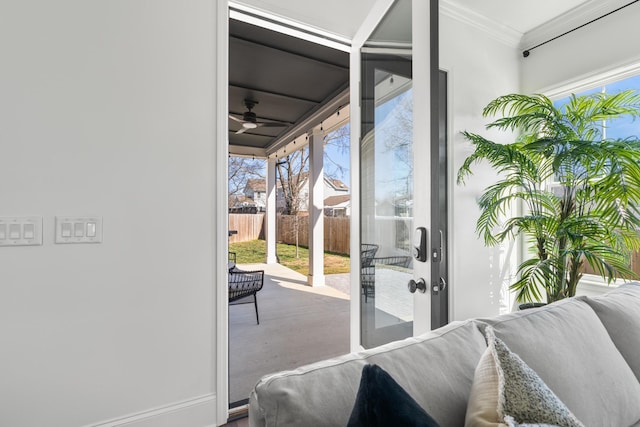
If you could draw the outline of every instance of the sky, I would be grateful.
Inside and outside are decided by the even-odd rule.
[[[607,125],[606,137],[610,139],[623,139],[631,137],[640,138],[640,118],[635,118],[628,116],[610,121]],[[602,86],[578,93],[575,95],[583,95],[601,92],[604,88],[605,92],[613,94],[628,89],[635,89],[640,95],[640,75],[638,75]],[[556,107],[562,105],[570,98],[566,97],[553,102]]]
[[[326,174],[334,175],[332,177],[339,179],[348,186],[350,187],[350,175],[349,177],[350,165],[349,140],[348,136],[345,142],[346,146],[345,150],[338,145],[329,143],[325,147],[325,166]],[[341,172],[331,162],[334,162],[342,166],[345,171]],[[347,123],[347,128],[350,126]]]

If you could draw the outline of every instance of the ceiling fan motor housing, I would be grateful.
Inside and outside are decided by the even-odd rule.
[[[257,119],[257,117],[255,113],[251,111],[247,111],[243,113],[243,120],[246,121],[254,123],[256,123]]]

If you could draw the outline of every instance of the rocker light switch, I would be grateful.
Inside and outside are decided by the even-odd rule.
[[[92,221],[88,221],[86,225],[86,236],[89,237],[96,237],[97,230],[96,229],[96,223]]]
[[[65,238],[69,238],[72,237],[72,224],[67,222],[61,224],[61,236]]]
[[[24,238],[29,240],[34,238],[35,234],[35,228],[34,224],[24,224],[23,227],[23,236]]]
[[[9,225],[9,238],[12,240],[19,240],[21,236],[21,224],[17,223],[13,223]]]
[[[74,224],[74,237],[82,238],[84,235],[84,223],[82,222],[77,222],[75,223]]]

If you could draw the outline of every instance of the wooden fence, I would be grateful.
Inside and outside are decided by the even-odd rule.
[[[229,237],[229,242],[233,243],[260,239],[264,239],[264,213],[260,213],[256,214],[228,214],[229,221],[228,223],[229,230],[236,230],[238,234],[234,234]]]
[[[348,255],[350,251],[350,219],[347,217],[324,217],[324,249],[325,251]],[[298,239],[298,245],[308,247],[309,237],[308,233],[309,229],[309,216],[291,216],[279,215],[277,218],[277,241],[290,244],[296,244],[296,221],[297,219]]]
[[[324,217],[324,241],[325,251],[348,255],[350,250],[350,221],[348,217]],[[264,213],[257,214],[229,214],[229,230],[236,230],[237,234],[231,235],[228,241],[232,243],[260,239],[264,239]],[[309,216],[293,216],[277,215],[277,234],[276,238],[278,242],[296,244],[296,219],[298,232],[298,242],[300,246],[308,247],[308,238]]]
[[[635,273],[635,277],[629,279],[636,280],[640,280],[640,252],[636,252],[632,253],[630,257],[630,269]],[[591,274],[600,275],[589,263],[585,261],[583,265],[584,271],[583,269],[584,274]]]

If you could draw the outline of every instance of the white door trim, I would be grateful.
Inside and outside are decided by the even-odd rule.
[[[394,0],[378,0],[374,5],[353,38],[350,59],[350,117],[351,121],[350,132],[350,171],[351,193],[350,240],[350,289],[350,350],[354,352],[362,349],[360,342],[360,258],[356,254],[360,254],[360,135],[361,112],[360,107],[360,88],[361,80],[360,49],[394,2]]]
[[[228,40],[229,36],[228,23],[228,1],[216,1],[216,81],[213,96],[215,100],[216,131],[215,138],[212,142],[215,146],[214,171],[215,205],[213,209],[214,230],[213,241],[214,246],[213,281],[211,285],[214,289],[213,300],[215,311],[212,321],[215,322],[215,362],[212,381],[216,388],[216,424],[221,425],[227,422],[229,412],[228,371],[228,294],[227,287],[219,285],[227,283],[228,224],[227,214],[228,210],[228,132]]]

